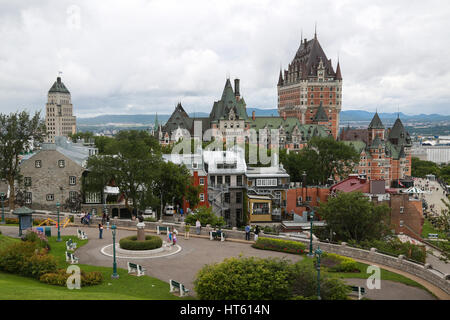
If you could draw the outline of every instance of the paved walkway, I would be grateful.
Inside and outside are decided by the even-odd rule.
[[[177,243],[183,248],[179,253],[165,257],[150,259],[133,259],[133,262],[143,265],[147,270],[146,274],[166,282],[172,279],[182,282],[192,293],[194,287],[193,283],[199,270],[206,264],[218,263],[229,257],[250,256],[265,258],[270,257],[284,258],[296,262],[304,258],[295,255],[255,249],[250,246],[251,242],[211,241],[207,239],[192,237],[186,241],[181,233],[177,238]],[[100,252],[101,248],[112,243],[111,231],[105,229],[103,233],[103,239],[98,239],[98,230],[94,228],[83,227],[82,229],[88,234],[89,242],[84,246],[76,250],[76,254],[81,264],[86,264],[104,266],[112,266],[112,258],[104,255]],[[417,288],[404,285],[394,284],[382,280],[381,289],[367,297],[374,299],[389,299],[396,300],[419,299],[435,299],[427,292]],[[0,227],[4,235],[17,236],[17,227]],[[135,231],[118,229],[116,239],[136,234]],[[62,229],[61,235],[76,235],[76,228]],[[118,267],[126,269],[128,259],[117,259]],[[52,226],[52,235],[56,235],[56,228]],[[162,240],[166,240],[166,235],[161,235]],[[420,283],[421,278],[413,279]],[[353,279],[349,279],[350,283]]]

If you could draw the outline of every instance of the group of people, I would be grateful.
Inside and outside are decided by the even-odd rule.
[[[167,239],[168,241],[166,242],[171,243],[175,246],[177,241],[177,236],[178,232],[175,228],[173,231],[173,232],[169,230],[167,234]]]
[[[245,228],[246,238],[246,240],[250,241],[250,237],[251,229],[250,224],[247,224]],[[260,228],[257,224],[254,231],[254,240],[257,241],[260,232]]]

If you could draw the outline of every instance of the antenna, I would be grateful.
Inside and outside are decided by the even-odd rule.
[[[314,36],[316,40],[317,38],[317,20],[315,23],[315,31]]]

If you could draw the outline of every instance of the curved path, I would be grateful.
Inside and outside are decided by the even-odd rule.
[[[147,270],[146,275],[168,282],[171,278],[182,283],[193,292],[194,282],[198,271],[206,264],[218,263],[229,257],[250,256],[265,258],[270,257],[286,258],[294,263],[304,258],[296,255],[256,249],[249,245],[253,242],[241,241],[211,241],[206,237],[195,237],[185,240],[182,234],[178,234],[177,243],[182,250],[173,255],[152,259],[132,259],[136,263],[143,265]],[[101,249],[111,244],[112,240],[111,230],[104,230],[102,239],[98,239],[98,232],[97,228],[79,227],[87,233],[89,240],[87,244],[76,250],[76,255],[79,259],[80,264],[85,264],[112,267],[112,258],[101,253]],[[371,298],[376,299],[409,300],[418,299],[436,299],[432,295],[421,289],[396,283],[395,286],[382,279],[380,290]],[[444,296],[439,293],[440,289],[414,276],[385,266],[380,267],[406,276],[421,284],[441,299],[449,299],[448,295]],[[136,234],[136,231],[125,230],[120,228],[117,232],[116,239]],[[17,227],[0,227],[5,235],[17,236]],[[61,235],[73,235],[76,243],[76,227],[72,227],[61,230]],[[130,259],[117,259],[118,268],[127,269],[127,263]],[[346,279],[348,283],[362,279]],[[52,235],[56,235],[56,228],[52,227]],[[161,235],[162,240],[166,240],[166,235]],[[360,261],[367,264],[373,264],[366,261]]]

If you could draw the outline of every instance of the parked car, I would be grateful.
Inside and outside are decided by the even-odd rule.
[[[174,215],[175,213],[175,207],[172,205],[166,205],[165,207],[164,214],[167,215]]]
[[[145,218],[143,219],[148,218],[156,218],[156,212],[153,211],[152,208],[149,208],[145,209],[143,216]]]

